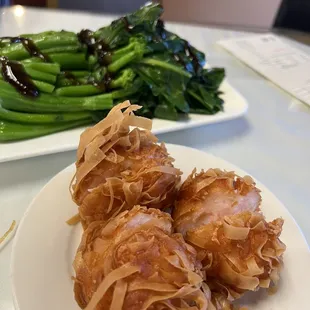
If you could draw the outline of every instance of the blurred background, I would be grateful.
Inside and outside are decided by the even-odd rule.
[[[310,0],[220,0],[163,0],[159,1],[164,5],[165,9],[164,19],[173,21],[214,25],[227,28],[255,30],[268,30],[272,28],[276,28],[280,31],[284,29],[286,33],[296,39],[305,43],[310,43],[309,35],[310,29]],[[136,9],[145,3],[145,0],[49,0],[0,0],[0,6],[15,5],[20,5],[42,7],[65,9],[106,13],[122,14]]]

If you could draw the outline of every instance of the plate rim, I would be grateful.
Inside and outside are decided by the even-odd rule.
[[[310,254],[310,245],[307,241],[303,232],[293,216],[292,216],[290,212],[278,197],[264,185],[264,184],[241,168],[234,164],[228,161],[209,152],[207,152],[190,147],[176,144],[165,143],[165,144],[169,153],[169,148],[177,148],[186,149],[192,152],[195,152],[210,156],[220,161],[226,165],[226,164],[232,168],[232,170],[237,171],[243,175],[250,175],[255,181],[260,189],[262,189],[262,192],[268,193],[282,208],[281,208],[284,213],[278,215],[281,216],[285,216],[291,219],[298,230],[303,243],[309,254]],[[19,236],[22,232],[23,226],[27,218],[27,216],[31,210],[33,206],[48,186],[58,177],[62,174],[74,169],[75,163],[72,163],[60,171],[55,175],[47,181],[47,182],[35,196],[29,204],[20,221],[12,244],[12,249],[10,263],[10,278],[13,301],[14,306],[16,310],[21,310],[18,304],[18,299],[16,293],[14,282],[14,266],[16,259],[16,249],[18,242]]]

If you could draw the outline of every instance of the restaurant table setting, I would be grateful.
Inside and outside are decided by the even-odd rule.
[[[189,118],[177,121],[154,118],[153,133],[167,144],[168,151],[176,160],[174,166],[180,166],[185,179],[195,166],[198,170],[211,167],[235,172],[239,176],[251,175],[262,192],[263,201],[270,210],[263,204],[263,211],[269,221],[279,217],[284,219],[283,238],[287,248],[284,258],[283,282],[291,282],[291,286],[279,287],[279,299],[270,296],[270,309],[292,309],[292,304],[302,309],[307,295],[298,290],[305,290],[306,284],[302,281],[310,275],[310,257],[308,244],[310,240],[309,210],[310,106],[264,77],[246,64],[226,50],[225,44],[217,44],[228,39],[237,39],[253,37],[253,32],[231,30],[199,25],[165,22],[165,28],[187,40],[197,49],[205,53],[208,68],[218,67],[225,68],[225,80],[220,88],[224,100],[223,111],[213,115],[191,114]],[[80,239],[71,236],[63,219],[74,216],[74,203],[63,196],[69,191],[70,179],[75,170],[74,166],[61,171],[76,161],[80,135],[84,127],[27,140],[0,143],[0,237],[8,230],[13,220],[17,225],[3,243],[0,252],[0,310],[35,310],[38,305],[44,305],[40,293],[50,290],[60,272],[68,269],[72,262],[61,263],[64,253],[52,254],[52,250],[58,251],[53,242],[64,233],[64,241],[60,242],[59,249],[70,252],[69,257],[73,257]],[[97,29],[112,22],[117,17],[110,15],[14,6],[0,9],[0,37],[15,36],[24,33],[37,33],[50,30],[59,31],[63,29],[75,32],[85,29]],[[66,309],[71,306],[72,292],[69,303],[66,299],[69,278],[59,286],[59,302],[63,300]],[[282,41],[310,56],[310,47],[281,37]],[[53,299],[52,293],[46,293],[46,309],[54,309],[60,304],[48,302]],[[52,215],[53,208],[61,209],[61,203],[69,204],[68,210],[60,211],[59,216]],[[32,283],[32,277],[43,280],[42,289],[33,293],[37,286]],[[250,304],[249,309],[267,309],[265,299],[261,304]],[[286,269],[295,268],[296,279],[292,279]],[[299,295],[298,302],[292,296],[285,301],[288,306],[284,308],[285,295]],[[52,264],[59,264],[61,271],[53,271]],[[41,246],[46,244],[51,250],[45,253]],[[45,262],[38,262],[34,257],[44,258]],[[289,253],[289,247],[295,244],[294,249]],[[66,249],[69,241],[74,245]],[[78,232],[73,228],[75,234],[81,234],[82,229]]]

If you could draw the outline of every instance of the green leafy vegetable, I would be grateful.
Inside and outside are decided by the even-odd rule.
[[[167,30],[160,19],[163,9],[159,3],[149,3],[132,13],[117,19],[110,24],[95,31],[85,29],[78,33],[63,31],[48,31],[36,34],[25,34],[18,37],[8,37],[0,38],[0,113],[0,141],[9,141],[30,138],[94,122],[100,121],[115,104],[128,99],[143,106],[136,114],[151,118],[155,117],[175,121],[189,113],[213,114],[224,109],[219,88],[225,76],[225,71],[221,68],[204,69],[205,55],[179,36]]]

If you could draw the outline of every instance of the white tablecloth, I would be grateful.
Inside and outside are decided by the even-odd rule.
[[[300,103],[283,91],[248,68],[215,44],[217,40],[247,34],[238,32],[198,26],[175,24],[167,24],[168,28],[189,40],[193,45],[207,53],[207,58],[212,66],[225,66],[229,82],[242,93],[249,103],[248,113],[245,117],[224,123],[201,127],[189,130],[160,135],[160,139],[167,142],[189,146],[212,153],[229,161],[245,170],[263,183],[283,202],[294,217],[301,228],[308,242],[310,241],[310,227],[308,223],[310,215],[309,203],[310,199],[309,181],[310,171],[310,107]],[[19,221],[31,201],[49,179],[75,160],[75,152],[66,152],[57,154],[4,163],[0,163],[0,236],[8,228],[13,219]],[[66,29],[76,31],[82,28],[95,29],[110,22],[113,17],[49,10],[8,8],[0,11],[0,36],[37,32],[53,29]],[[10,258],[12,247],[12,241],[0,253],[0,310],[13,310],[10,282]],[[309,47],[301,46],[305,50],[310,51]]]

